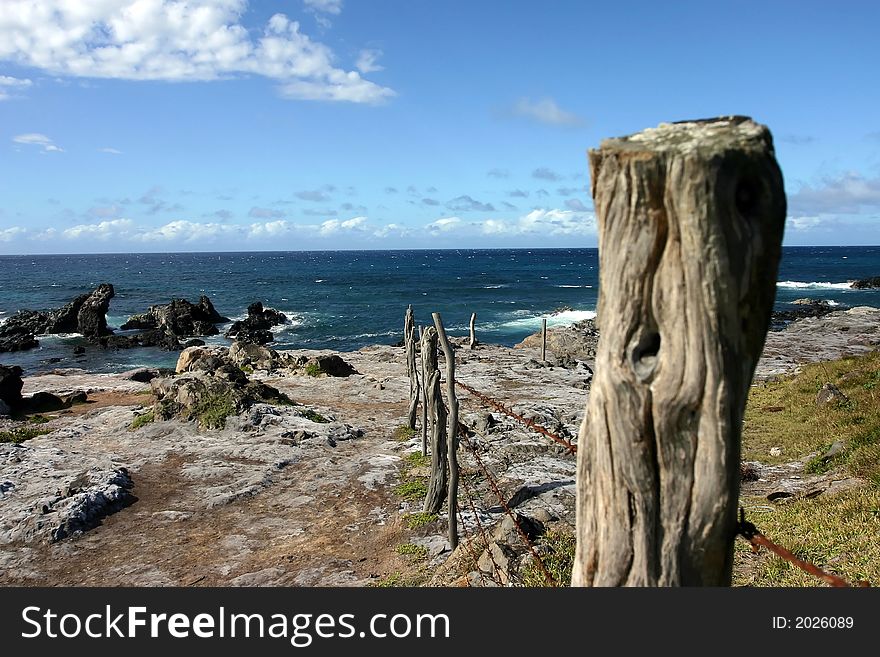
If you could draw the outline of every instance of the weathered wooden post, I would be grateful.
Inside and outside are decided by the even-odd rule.
[[[405,321],[404,335],[407,371],[409,376],[410,390],[410,403],[407,416],[407,425],[410,429],[414,430],[416,426],[416,416],[419,399],[419,384],[415,352],[415,330],[414,315],[411,304],[406,310]]]
[[[419,337],[420,349],[422,356],[420,359],[421,365],[421,378],[422,382],[421,391],[421,436],[422,456],[427,456],[427,451],[428,419],[426,394],[427,384],[427,380],[425,376],[425,363],[424,350],[425,348],[423,338],[423,327],[419,325]]]
[[[772,308],[786,209],[783,182],[768,129],[743,116],[667,124],[627,137],[606,140],[589,154],[592,191],[598,222],[600,258],[599,345],[586,414],[579,433],[577,484],[577,545],[572,584],[602,586],[726,585],[730,583],[738,501],[741,421],[754,368],[762,350]]]
[[[476,314],[477,313],[473,312],[470,318],[469,325],[469,349],[474,350],[477,344],[477,340],[475,334],[475,328]]]
[[[422,356],[425,368],[425,383],[428,414],[431,425],[431,472],[423,509],[427,513],[438,513],[447,495],[446,428],[447,415],[443,402],[440,387],[441,375],[438,366],[437,348],[438,336],[435,327],[427,327],[422,342]]]
[[[449,413],[447,435],[447,453],[449,473],[448,488],[448,509],[449,513],[448,532],[448,540],[452,549],[456,548],[458,544],[457,521],[456,515],[457,510],[458,469],[457,458],[459,404],[455,390],[455,355],[444,328],[440,314],[436,312],[432,314],[441,347],[444,353],[446,364],[446,378]]]
[[[547,334],[547,318],[542,318],[542,341],[541,358],[542,362],[546,362],[546,356]]]

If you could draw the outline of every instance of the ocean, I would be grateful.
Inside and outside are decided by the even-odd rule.
[[[440,312],[450,335],[465,335],[470,314],[476,311],[478,340],[510,346],[539,329],[544,316],[550,326],[570,324],[595,315],[598,287],[598,253],[596,249],[551,249],[354,251],[0,256],[0,321],[22,308],[39,310],[58,307],[103,282],[113,283],[116,293],[107,316],[110,327],[118,327],[131,315],[179,296],[196,302],[199,295],[207,293],[220,313],[234,320],[245,316],[247,304],[258,300],[287,314],[292,323],[274,328],[276,342],[269,346],[280,349],[308,348],[347,351],[374,344],[400,341],[406,304],[413,304],[417,324],[431,324],[431,312]],[[855,291],[847,286],[850,280],[880,275],[880,247],[785,247],[778,277],[776,306],[780,309],[801,296],[822,299],[847,306],[862,305],[880,306],[880,290]],[[85,342],[77,335],[41,337],[41,348],[26,352],[0,355],[2,364],[17,364],[31,372],[58,367],[79,367],[97,372],[120,371],[140,366],[173,366],[178,355],[151,348],[117,351],[88,348],[84,356],[73,357],[72,347]],[[229,344],[221,335],[206,339],[210,343]]]

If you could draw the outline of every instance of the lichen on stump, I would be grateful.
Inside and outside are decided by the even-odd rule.
[[[745,117],[722,118],[666,124],[631,136],[607,140],[589,154],[592,191],[598,223],[600,259],[599,340],[594,379],[579,439],[577,486],[578,540],[572,585],[612,586],[728,585],[730,581],[739,485],[740,428],[747,394],[769,325],[786,211],[784,188],[769,129]]]

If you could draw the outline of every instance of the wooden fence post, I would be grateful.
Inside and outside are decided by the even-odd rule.
[[[407,371],[408,372],[410,387],[410,403],[407,416],[407,425],[410,429],[414,430],[416,426],[416,416],[419,399],[420,388],[416,364],[415,347],[415,327],[413,310],[410,304],[406,310],[404,334]]]
[[[425,348],[423,327],[419,325],[419,337],[420,349],[422,356],[420,359],[421,365],[421,378],[422,382],[421,391],[421,434],[422,456],[427,456],[427,450],[428,421],[427,404],[427,379],[425,375]]]
[[[447,436],[447,454],[449,470],[448,493],[448,509],[449,513],[448,532],[448,540],[452,549],[456,548],[458,544],[457,521],[457,505],[458,471],[457,457],[459,404],[455,390],[455,355],[444,328],[440,314],[436,312],[432,314],[440,344],[444,352],[447,374],[446,378],[449,413]]]
[[[475,330],[476,312],[473,312],[470,319],[469,326],[469,349],[474,350],[477,344],[477,340],[475,334]]]
[[[547,334],[547,318],[542,318],[542,341],[541,358],[542,362],[546,362],[546,356]]]
[[[592,191],[598,223],[600,257],[599,340],[594,379],[579,436],[577,480],[577,544],[572,585],[613,586],[726,585],[730,584],[738,505],[741,421],[756,362],[761,354],[773,303],[787,204],[769,130],[745,117],[725,117],[666,125],[627,137],[606,140],[589,154]]]
[[[422,355],[425,368],[425,383],[428,414],[431,425],[431,472],[423,509],[424,513],[438,513],[447,495],[446,428],[447,414],[443,403],[440,386],[441,375],[438,366],[437,348],[438,336],[435,327],[427,327],[422,342]]]

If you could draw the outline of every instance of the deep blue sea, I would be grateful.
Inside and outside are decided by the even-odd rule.
[[[413,304],[417,324],[430,324],[432,311],[440,312],[451,335],[465,335],[470,312],[477,312],[478,339],[511,346],[539,328],[543,316],[550,325],[564,325],[594,315],[598,290],[598,253],[596,249],[519,249],[515,250],[435,250],[94,255],[0,256],[0,321],[22,308],[42,310],[57,307],[103,282],[113,283],[116,291],[107,319],[111,327],[119,327],[130,315],[181,296],[195,302],[200,294],[208,294],[220,313],[234,319],[244,317],[248,303],[258,300],[289,315],[292,323],[276,329],[274,347],[349,350],[376,343],[392,343],[401,339],[405,306]],[[880,247],[786,247],[777,282],[777,307],[781,308],[794,299],[807,296],[843,304],[880,306],[880,290],[858,291],[848,288],[849,280],[880,275]],[[41,338],[41,348],[29,352],[0,355],[0,363],[21,365],[31,372],[54,367],[81,367],[96,371],[118,371],[141,365],[172,366],[178,355],[149,348],[115,352],[90,347],[85,356],[74,358],[71,348],[83,340],[74,335]],[[219,335],[208,342],[228,343]]]

